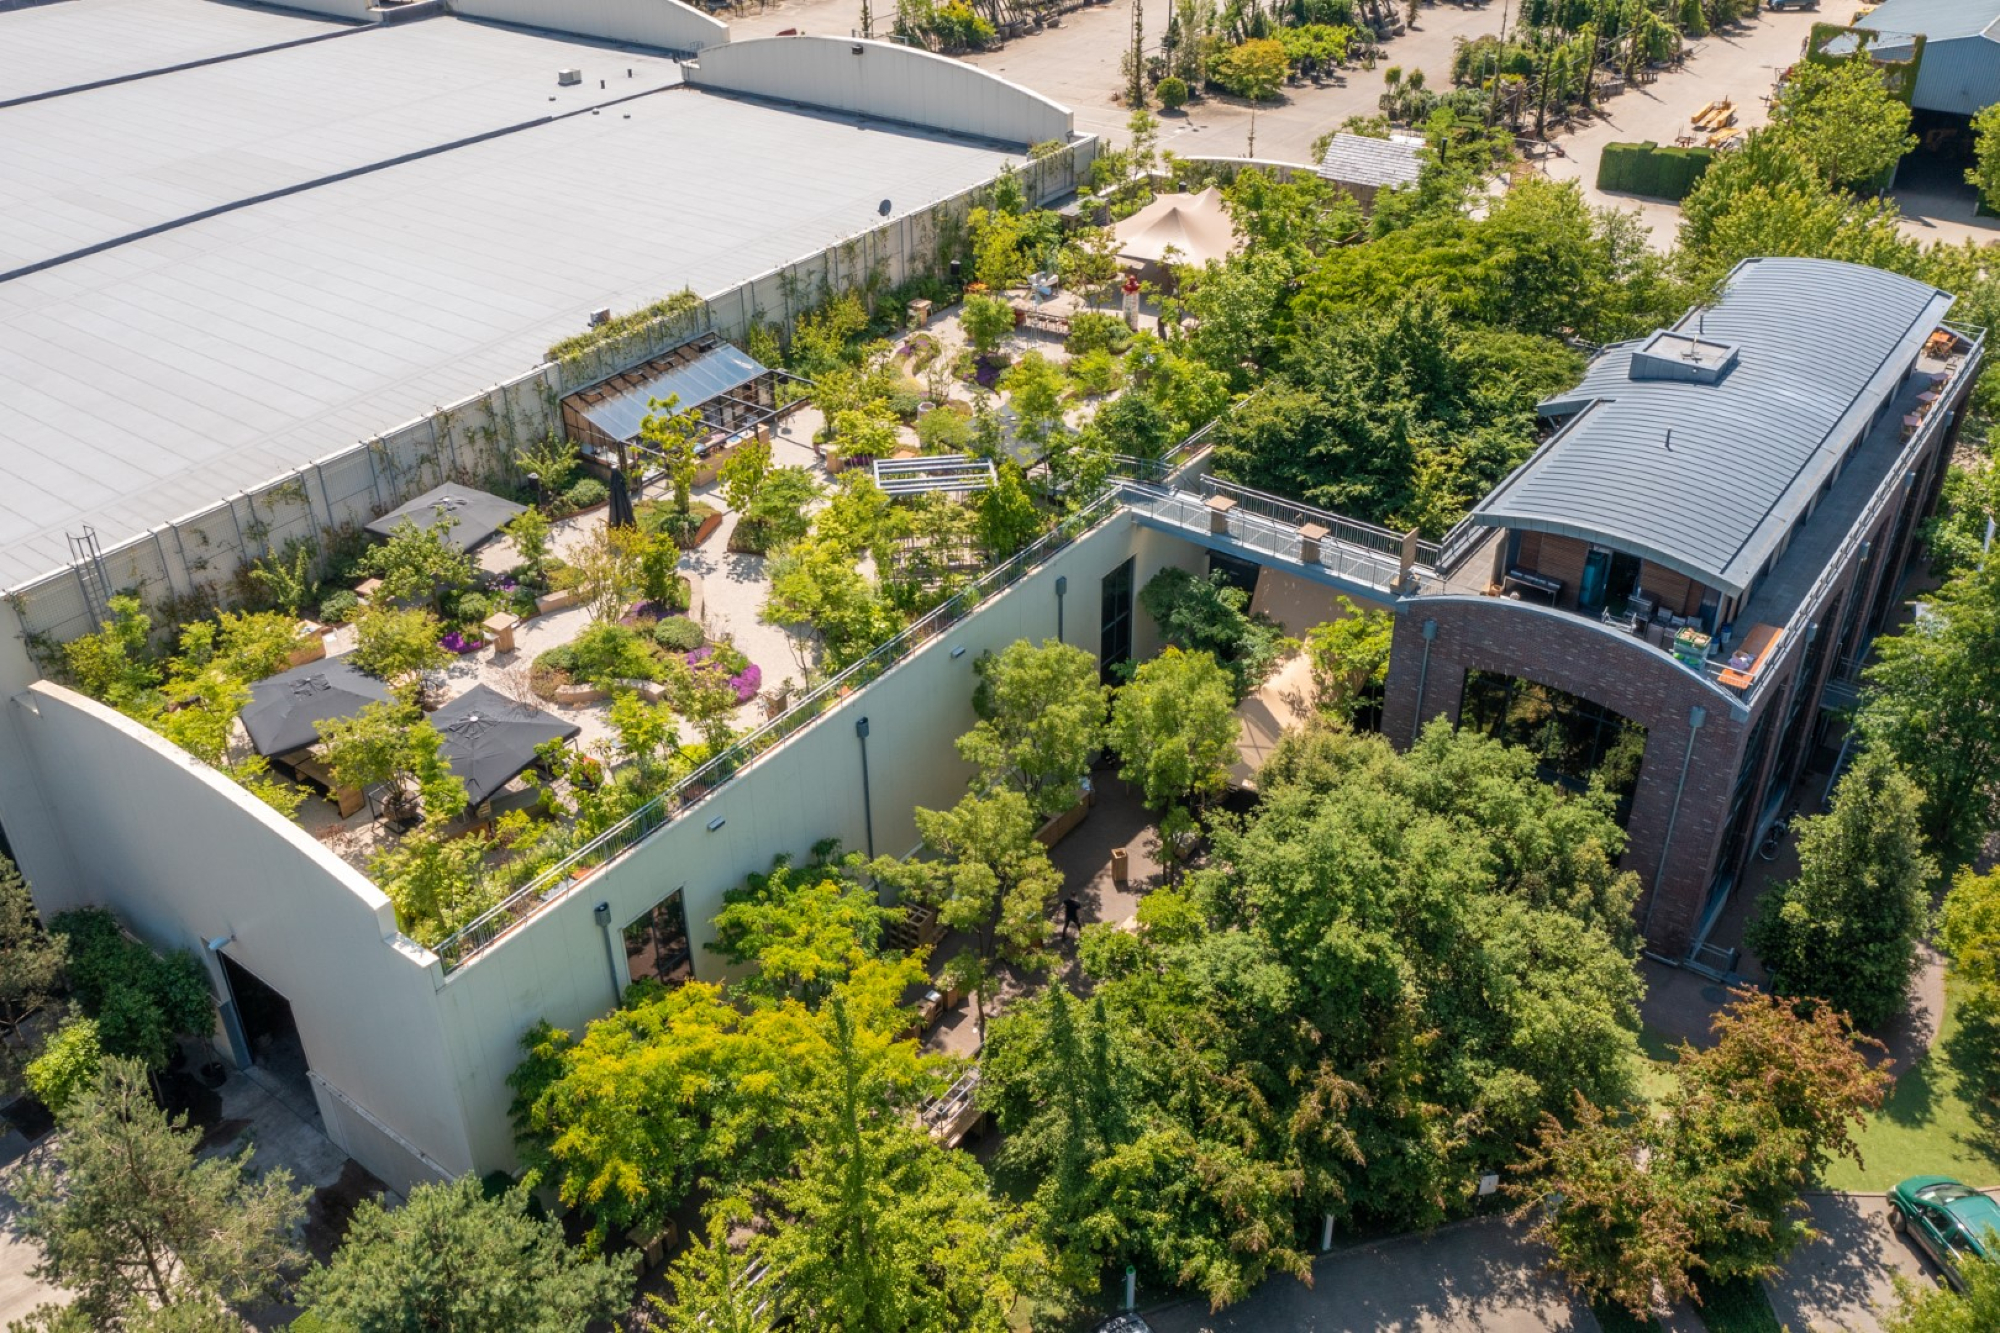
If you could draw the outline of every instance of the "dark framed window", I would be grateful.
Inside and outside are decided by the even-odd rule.
[[[1546,685],[1494,673],[1468,671],[1460,717],[1461,725],[1534,752],[1543,779],[1573,790],[1583,790],[1597,777],[1617,801],[1616,816],[1621,826],[1629,814],[1643,759],[1647,735],[1646,728],[1599,704]]]
[[[1117,678],[1116,668],[1131,659],[1135,559],[1129,559],[1105,577],[1101,582],[1100,669],[1102,678],[1108,682]]]
[[[634,981],[650,978],[675,987],[693,979],[691,946],[684,906],[684,890],[677,889],[624,929],[629,976]]]

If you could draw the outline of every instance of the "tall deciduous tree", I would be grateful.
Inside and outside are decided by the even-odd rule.
[[[1360,608],[1344,595],[1338,598],[1341,615],[1313,628],[1306,635],[1305,648],[1310,664],[1315,704],[1324,714],[1350,721],[1365,707],[1369,697],[1385,683],[1393,641],[1393,616],[1386,612]]]
[[[830,840],[817,845],[808,864],[794,868],[788,855],[777,857],[769,874],[752,873],[744,884],[725,892],[723,909],[715,916],[716,940],[708,946],[733,963],[757,963],[756,971],[739,984],[744,993],[775,998],[794,997],[812,1006],[862,961],[875,955],[886,923],[898,914],[877,904],[874,892],[855,879],[850,866],[838,862],[838,843]]]
[[[331,1326],[352,1333],[568,1333],[626,1310],[634,1283],[628,1264],[613,1264],[566,1244],[559,1223],[528,1216],[529,1189],[521,1184],[494,1198],[485,1197],[479,1179],[468,1174],[454,1182],[418,1184],[402,1207],[388,1210],[375,1198],[358,1206],[344,1241],[331,1263],[307,1276],[302,1292],[312,1311]]]
[[[1967,170],[1967,182],[1974,185],[1988,210],[2000,211],[2000,102],[1986,108],[1973,118],[1975,165]]]
[[[1857,720],[1870,745],[1887,752],[1906,772],[1922,775],[1926,832],[1949,865],[1969,858],[1984,837],[2000,796],[2000,560],[1953,577],[1928,599],[1931,613],[1900,633],[1877,640],[1875,663],[1864,673],[1868,688]]]
[[[1891,93],[1878,66],[1865,54],[1852,59],[1830,62],[1803,60],[1796,64],[1771,103],[1772,122],[1791,150],[1812,166],[1831,186],[1852,188],[1863,186],[1885,175],[1918,142],[1910,130],[1911,108]]]
[[[956,742],[959,755],[979,768],[978,783],[988,793],[1008,789],[1024,795],[1034,813],[1047,819],[1071,808],[1082,799],[1082,784],[1094,755],[1104,744],[1109,692],[1100,682],[1096,658],[1086,651],[1051,639],[1037,646],[1020,639],[994,657],[982,657],[975,666],[980,680],[972,701],[980,721]]]
[[[1190,807],[1222,792],[1229,766],[1239,758],[1236,743],[1241,726],[1234,712],[1235,694],[1230,677],[1208,654],[1169,647],[1136,670],[1131,681],[1115,694],[1110,737],[1122,760],[1121,776],[1139,785],[1148,806],[1162,813],[1178,811],[1187,819]]]
[[[746,1243],[736,1242],[735,1233],[748,1233],[754,1215],[746,1201],[732,1197],[709,1207],[704,1232],[690,1243],[674,1261],[669,1270],[673,1301],[648,1293],[647,1302],[671,1333],[776,1333],[778,1313],[772,1295],[768,1269],[762,1282],[756,1280],[761,1242],[752,1234]]]
[[[7,1058],[17,1056],[16,1026],[24,1016],[46,1003],[61,978],[65,954],[63,943],[41,928],[27,883],[10,858],[0,854],[0,1026],[5,1029]]]
[[[641,420],[640,435],[646,446],[656,454],[673,490],[675,512],[683,517],[690,513],[692,488],[700,467],[696,444],[707,428],[699,411],[694,408],[681,408],[678,395],[670,393],[666,399],[649,399],[649,413]]]
[[[153,1327],[153,1311],[169,1308],[195,1314],[221,1314],[223,1307],[265,1297],[300,1258],[291,1234],[304,1213],[303,1191],[292,1189],[290,1172],[280,1167],[253,1177],[243,1157],[196,1158],[198,1137],[155,1105],[145,1071],[135,1060],[107,1060],[94,1090],[74,1102],[61,1116],[55,1168],[29,1168],[15,1191],[22,1207],[15,1226],[42,1252],[33,1274],[76,1295],[70,1311],[43,1305],[26,1321],[27,1328],[64,1329],[64,1319],[86,1318],[90,1329],[108,1331]]]
[[[1928,923],[1930,887],[1938,869],[1925,850],[1921,822],[1922,794],[1917,785],[1884,755],[1864,754],[1842,778],[1829,814],[1806,822],[1799,841],[1800,876],[1767,892],[1747,937],[1782,994],[1820,998],[1867,1030],[1877,1027],[1903,1010],[1917,965],[1916,946]]]
[[[382,580],[379,595],[385,601],[418,601],[434,604],[446,591],[468,585],[475,575],[472,557],[449,541],[449,533],[458,520],[443,514],[426,528],[408,520],[398,524],[384,542],[365,553],[359,563],[361,570]]]

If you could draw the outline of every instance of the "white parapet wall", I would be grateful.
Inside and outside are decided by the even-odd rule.
[[[702,51],[729,42],[728,25],[678,0],[449,0],[451,11],[464,16],[682,52]]]
[[[967,63],[888,42],[811,36],[748,39],[705,51],[684,70],[689,83],[704,89],[775,100],[828,111],[871,117],[1024,147],[1045,142],[1067,142],[1074,126],[1070,108]]]
[[[152,947],[189,949],[205,961],[220,1000],[229,996],[217,951],[285,997],[292,1010],[328,1136],[394,1189],[473,1168],[464,1113],[453,1095],[436,989],[440,972],[436,959],[398,934],[391,905],[379,889],[245,789],[120,713],[60,686],[40,681],[7,701],[0,733],[11,733],[10,777],[34,784],[48,819],[9,820],[8,831],[45,914],[88,905],[107,906]],[[233,1046],[226,1018],[215,1033],[219,1051]]]
[[[442,993],[477,1159],[482,1170],[514,1160],[505,1078],[521,1059],[520,1037],[540,1018],[577,1036],[588,1022],[610,1010],[631,975],[622,932],[671,893],[682,892],[698,979],[715,982],[726,976],[726,962],[708,949],[725,892],[783,852],[802,862],[819,839],[836,838],[847,851],[868,851],[871,821],[874,852],[902,856],[916,847],[915,807],[948,808],[965,794],[971,769],[956,755],[953,739],[973,726],[974,662],[1022,638],[1039,642],[1056,636],[1059,578],[1067,582],[1061,608],[1064,641],[1096,654],[1100,641],[1102,579],[1132,559],[1135,591],[1164,566],[1205,569],[1205,549],[1132,523],[1122,512],[1058,554],[1004,593],[779,746],[676,820],[584,881],[446,978]],[[1158,647],[1151,621],[1135,612],[1133,650],[1141,661]],[[858,722],[868,718],[865,794]],[[600,926],[595,908],[608,907]]]

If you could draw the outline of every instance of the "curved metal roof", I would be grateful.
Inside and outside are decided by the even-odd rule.
[[[1715,306],[1687,314],[1674,328],[1707,344],[1731,344],[1737,355],[1713,383],[1654,375],[1642,341],[1616,345],[1599,354],[1576,389],[1543,402],[1544,415],[1576,415],[1474,510],[1480,524],[1573,536],[1628,551],[1735,595],[1744,592],[1892,391],[1954,298],[1923,283],[1872,268],[1826,260],[1767,258],[1740,263]]]

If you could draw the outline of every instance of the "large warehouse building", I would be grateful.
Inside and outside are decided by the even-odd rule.
[[[222,1012],[217,1041],[249,1061],[230,997],[250,983],[288,1000],[309,1069],[310,1096],[332,1140],[395,1186],[506,1160],[505,1077],[520,1030],[538,1015],[576,1024],[611,1005],[602,941],[584,904],[585,958],[528,944],[447,976],[438,958],[402,936],[383,893],[302,831],[131,721],[41,680],[30,647],[89,630],[112,589],[138,588],[153,607],[218,589],[258,555],[388,511],[446,477],[483,476],[554,425],[561,395],[648,355],[645,341],[784,318],[828,292],[934,270],[945,228],[1013,164],[1037,203],[1069,191],[1093,150],[1063,107],[969,66],[889,44],[800,37],[729,43],[726,27],[674,0],[435,0],[377,9],[355,0],[293,0],[319,14],[212,0],[73,0],[0,9],[0,602],[0,829],[47,910],[108,904],[152,945],[191,948],[208,960]],[[685,315],[610,325],[613,340],[579,360],[547,354],[603,310],[635,311],[686,291]],[[692,867],[652,860],[615,899],[622,924],[642,914]],[[706,850],[735,864],[784,844],[748,810]],[[814,795],[763,793],[776,807],[854,802],[836,782]]]

